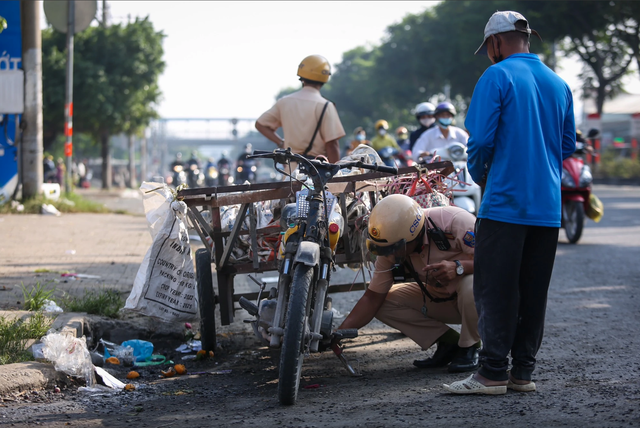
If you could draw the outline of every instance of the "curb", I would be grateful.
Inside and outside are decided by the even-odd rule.
[[[50,387],[57,383],[61,383],[67,376],[65,373],[56,371],[52,363],[46,363],[34,361],[29,362],[0,365],[0,396],[18,392],[40,390]],[[62,313],[55,318],[51,328],[60,331],[70,331],[77,337],[82,337],[84,333],[84,327],[85,318],[83,313]]]

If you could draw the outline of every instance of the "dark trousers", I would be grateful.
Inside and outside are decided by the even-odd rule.
[[[479,318],[478,327],[483,346],[480,352],[481,367],[478,374],[495,381],[508,380],[508,355],[511,351],[512,364],[511,375],[517,379],[530,380],[536,361],[535,357],[542,341],[548,289],[555,259],[559,228],[531,226],[500,222],[487,219],[477,219],[474,264],[474,297]]]

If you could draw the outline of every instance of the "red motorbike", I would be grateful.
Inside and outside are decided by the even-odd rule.
[[[582,233],[585,220],[585,213],[588,209],[591,192],[591,187],[593,179],[590,167],[584,163],[582,157],[587,151],[584,143],[578,142],[576,145],[576,151],[569,157],[563,161],[563,168],[561,182],[562,214],[562,222],[561,226],[564,230],[569,243],[574,244],[580,239]]]

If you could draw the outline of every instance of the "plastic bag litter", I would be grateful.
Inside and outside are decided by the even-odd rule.
[[[41,210],[41,214],[46,215],[50,215],[59,216],[61,215],[60,211],[57,210],[54,205],[48,204],[42,204]]]
[[[131,347],[133,350],[134,361],[137,363],[146,361],[152,356],[153,352],[154,346],[151,342],[135,339],[122,342],[121,346],[126,348],[127,347]]]
[[[178,348],[174,349],[178,352],[185,353],[196,352],[200,350],[202,350],[202,345],[200,340],[191,340],[187,343],[180,345]]]
[[[67,332],[60,333],[50,333],[41,339],[44,346],[42,350],[44,358],[52,362],[57,371],[61,371],[69,375],[77,377],[81,377],[85,379],[87,386],[91,386],[95,385],[94,369],[89,352],[87,348],[85,337],[77,338],[71,333]]]
[[[119,359],[122,365],[127,366],[131,366],[135,362],[134,353],[134,348],[130,346],[124,346],[120,345],[100,339],[99,343],[103,345],[104,349],[104,358],[105,360],[110,357],[113,356]]]
[[[116,391],[121,390],[127,385],[110,374],[105,370],[99,367],[94,367],[96,375],[100,377],[102,381],[105,385],[96,384],[91,386],[78,388],[78,391],[95,395],[101,395],[110,394]]]
[[[54,301],[50,300],[45,300],[44,303],[43,310],[44,312],[57,313],[62,313],[64,312],[62,308],[55,303]]]

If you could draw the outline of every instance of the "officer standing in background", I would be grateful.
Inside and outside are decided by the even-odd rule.
[[[295,153],[304,155],[311,158],[319,156],[326,156],[329,162],[334,163],[340,159],[339,139],[346,135],[334,104],[321,96],[320,89],[330,79],[331,69],[329,62],[323,57],[319,55],[312,55],[303,59],[299,65],[297,74],[302,82],[302,89],[278,100],[276,104],[258,118],[255,125],[257,130],[280,148],[290,148]],[[279,136],[275,131],[282,126],[284,138]]]

